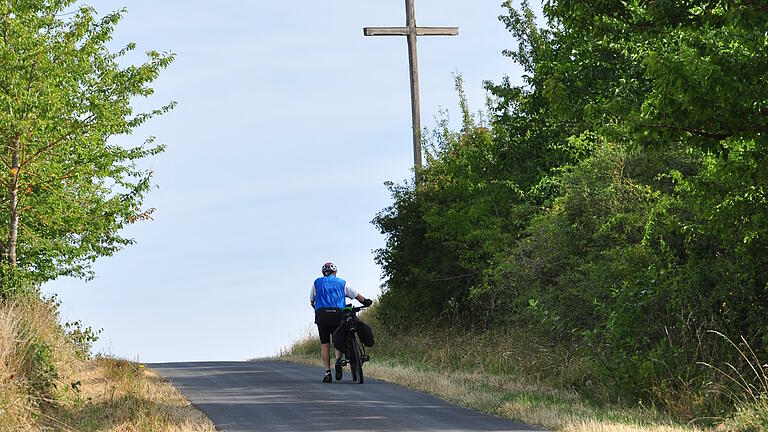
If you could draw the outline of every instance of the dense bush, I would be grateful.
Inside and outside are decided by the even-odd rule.
[[[441,321],[473,327],[527,324],[555,341],[588,343],[604,378],[619,400],[648,400],[688,417],[719,411],[723,397],[704,397],[708,382],[719,377],[697,361],[738,363],[738,354],[706,331],[711,329],[750,340],[759,358],[768,358],[768,196],[768,32],[768,14],[757,4],[706,2],[606,2],[564,1],[546,3],[544,11],[549,26],[540,29],[527,3],[500,18],[520,43],[517,49],[506,53],[526,69],[525,85],[513,86],[510,80],[486,85],[492,96],[487,125],[471,116],[458,81],[463,121],[461,130],[453,132],[444,123],[427,143],[428,162],[414,184],[390,185],[394,202],[373,220],[388,240],[377,256],[387,280],[378,316],[390,327]]]

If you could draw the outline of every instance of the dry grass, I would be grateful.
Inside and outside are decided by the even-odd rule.
[[[163,380],[154,372],[137,363],[111,358],[99,358],[91,362],[74,377],[81,383],[76,397],[65,401],[45,412],[48,425],[64,431],[106,430],[111,431],[165,431],[170,432],[185,431],[194,432],[215,431],[213,424],[201,413],[197,410],[171,385]]]
[[[678,409],[671,415],[641,404],[615,403],[608,388],[594,371],[599,367],[578,347],[558,345],[521,329],[509,328],[478,332],[465,332],[459,329],[421,328],[403,328],[389,334],[370,312],[364,319],[373,326],[377,339],[376,346],[369,350],[373,361],[366,364],[366,375],[429,393],[463,406],[559,431],[576,432],[616,431],[639,432],[725,431],[752,432],[768,431],[768,364],[760,362],[745,339],[736,344],[730,341],[732,349],[741,354],[744,365],[727,364],[716,367],[734,385],[720,388],[710,383],[711,391],[706,396],[724,399],[724,394],[734,402],[735,411],[716,418],[697,418],[694,423],[683,420],[693,417],[687,409]],[[292,345],[282,359],[313,365],[319,364],[319,342],[315,336],[308,336]],[[691,399],[703,395],[668,393],[667,406],[691,406]]]
[[[65,340],[57,322],[58,318],[50,304],[35,299],[0,305],[0,430],[37,430],[36,425],[41,408],[52,403],[56,396],[56,391],[61,382],[61,376],[65,376],[76,367],[76,356],[71,346]],[[63,361],[56,362],[57,357]]]
[[[20,316],[14,308],[0,308],[0,428],[8,424],[30,425],[32,421],[32,415],[33,409],[29,395],[23,391],[23,383],[18,376],[18,371],[21,370],[20,357],[16,347],[23,344],[24,340],[17,340],[23,337],[20,330],[21,324]]]
[[[703,429],[673,423],[648,410],[619,408],[594,407],[584,402],[575,394],[541,386],[518,382],[505,376],[459,372],[433,371],[374,359],[365,365],[365,372],[367,376],[433,394],[453,403],[484,412],[539,426],[551,430],[571,432],[600,432],[605,431],[634,432],[695,432]],[[282,356],[284,360],[313,365],[319,364],[319,356],[289,354]]]
[[[601,384],[594,372],[596,366],[577,348],[564,348],[520,329],[510,328],[468,333],[455,329],[424,328],[398,329],[396,334],[386,332],[370,310],[363,318],[373,327],[377,337],[376,346],[370,350],[372,361],[366,364],[366,374],[372,377],[436,395],[455,404],[554,430],[573,432],[618,431],[647,432],[692,432],[705,430],[698,426],[682,423],[651,408],[640,405],[629,407],[611,403],[607,387]],[[283,357],[287,360],[315,365],[319,364],[319,341],[312,335],[294,344]]]
[[[122,360],[107,358],[85,360],[75,344],[58,322],[57,304],[52,301],[41,301],[35,297],[9,302],[0,302],[0,431],[195,431],[215,431],[211,422],[191,405],[175,388],[141,365]]]
[[[723,339],[740,355],[743,365],[739,366],[726,362],[721,366],[703,363],[708,367],[712,368],[727,378],[731,384],[735,384],[740,391],[735,392],[722,385],[717,389],[732,399],[736,407],[735,413],[723,424],[723,429],[748,432],[768,430],[768,364],[762,363],[746,339],[742,336],[738,344],[720,332],[711,331]],[[749,371],[743,374],[741,370]]]

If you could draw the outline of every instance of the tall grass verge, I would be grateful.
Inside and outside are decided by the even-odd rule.
[[[376,334],[376,345],[369,350],[372,360],[364,366],[368,376],[434,394],[450,402],[491,414],[505,417],[553,430],[575,432],[618,431],[661,432],[702,431],[704,427],[680,422],[650,406],[611,403],[607,388],[599,383],[594,371],[598,366],[578,347],[565,348],[523,329],[497,329],[485,331],[469,331],[453,328],[409,328],[391,334],[377,322],[374,309],[362,317],[373,327]],[[281,357],[285,360],[319,366],[319,339],[311,336],[294,343]]]
[[[95,337],[91,329],[83,329],[79,323],[63,325],[59,321],[58,304],[55,299],[40,300],[37,292],[0,301],[0,431],[38,431],[42,430],[65,431],[215,431],[209,420],[195,409],[169,384],[141,365],[127,361],[101,357],[90,360],[88,350]]]
[[[161,379],[156,373],[137,363],[115,358],[98,357],[76,374],[79,385],[76,397],[63,400],[56,406],[46,412],[46,424],[61,431],[122,431],[211,432],[215,430],[214,426],[203,414],[198,411],[170,384]]]
[[[81,361],[76,354],[75,349],[67,339],[67,335],[58,324],[58,317],[54,300],[42,301],[35,297],[24,296],[12,301],[4,301],[0,306],[0,390],[0,428],[7,430],[33,430],[40,413],[55,402],[68,388],[67,377],[80,366]]]
[[[726,394],[734,403],[735,411],[723,422],[723,427],[728,430],[746,432],[768,431],[768,364],[763,364],[755,353],[745,337],[741,336],[739,345],[722,333],[715,331],[709,331],[725,340],[738,353],[744,364],[740,366],[726,361],[723,367],[704,362],[702,364],[719,372],[732,385],[720,384],[715,384],[715,391]]]

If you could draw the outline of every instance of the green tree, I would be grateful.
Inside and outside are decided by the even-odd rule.
[[[518,9],[506,0],[507,13],[500,18],[519,43],[504,54],[524,66],[523,85],[513,85],[510,79],[485,85],[492,95],[489,125],[474,124],[463,100],[464,125],[459,132],[442,131],[417,184],[392,187],[394,203],[374,220],[388,240],[378,256],[387,281],[379,312],[393,328],[419,318],[427,322],[457,312],[472,325],[516,323],[536,328],[552,340],[587,346],[600,369],[594,372],[619,400],[648,400],[687,419],[716,412],[723,398],[706,396],[708,382],[719,380],[695,362],[729,360],[735,365],[737,353],[723,349],[705,333],[710,328],[735,337],[746,336],[760,358],[768,356],[768,272],[768,49],[768,10],[764,2],[594,1],[571,0],[544,2],[545,25],[541,28],[526,0]]]
[[[726,139],[756,139],[763,148],[767,145],[768,119],[768,49],[768,12],[764,1],[603,1],[571,0],[547,2],[543,9],[551,28],[546,31],[553,56],[536,58],[535,73],[540,76],[550,105],[558,110],[564,121],[583,123],[589,129],[608,134],[615,138],[651,146],[663,146],[682,141],[708,151],[727,153]],[[510,16],[503,18],[510,23],[518,14],[507,0]]]
[[[125,11],[121,10],[98,17],[94,8],[78,5],[75,0],[21,0],[1,2],[0,7],[0,164],[1,171],[0,243],[2,292],[6,294],[26,284],[39,284],[62,275],[87,277],[91,274],[90,265],[97,257],[109,255],[133,241],[118,233],[127,224],[150,217],[152,209],[141,209],[142,199],[150,187],[151,171],[139,167],[137,161],[161,152],[164,146],[153,144],[152,138],[130,149],[113,143],[112,137],[130,134],[137,126],[172,109],[173,102],[150,112],[135,113],[131,105],[133,98],[149,96],[154,92],[150,85],[175,57],[170,53],[147,52],[147,61],[139,65],[121,66],[120,60],[136,47],[132,43],[115,52],[107,48],[115,28]]]

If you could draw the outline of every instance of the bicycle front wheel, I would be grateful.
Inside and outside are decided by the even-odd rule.
[[[357,375],[359,385],[364,383],[364,379],[362,367],[363,364],[361,356],[361,351],[356,338],[354,336],[352,340],[353,350],[353,358],[354,360],[351,366],[352,370],[353,378]]]

